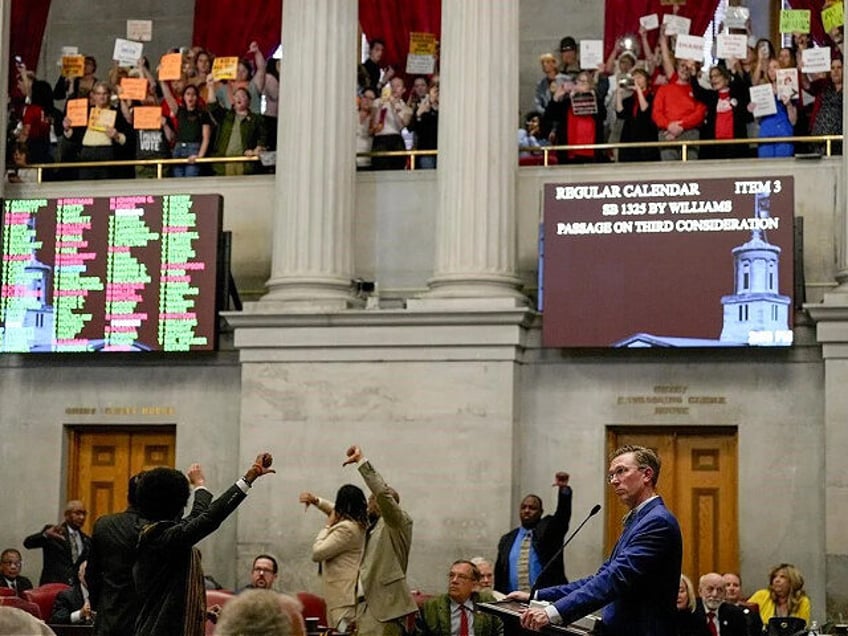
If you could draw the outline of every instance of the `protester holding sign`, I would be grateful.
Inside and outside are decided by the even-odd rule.
[[[91,105],[89,109],[87,126],[72,127],[72,121],[66,116],[63,122],[63,137],[79,148],[79,157],[80,161],[102,162],[112,161],[120,157],[118,150],[126,146],[131,131],[124,115],[110,106],[112,92],[108,82],[98,81],[93,87]],[[115,169],[108,167],[84,167],[79,170],[80,179],[108,179],[117,176]]]
[[[733,73],[724,65],[715,65],[709,71],[710,90],[703,88],[694,76],[690,80],[694,97],[706,105],[706,122],[702,129],[702,138],[721,140],[747,138],[747,107],[749,99],[749,85],[739,74]],[[747,156],[747,145],[718,145],[701,148],[701,158],[713,159],[737,158]]]
[[[53,89],[53,95],[55,100],[72,99],[83,97],[87,97],[93,89],[97,79],[94,74],[97,68],[97,63],[94,57],[90,56],[85,56],[82,76],[73,77],[64,75],[59,77]]]
[[[842,121],[843,103],[843,60],[837,57],[832,60],[829,74],[820,76],[812,82],[807,84],[806,88],[816,98],[813,107],[810,131],[812,135],[841,135],[843,131]],[[835,154],[841,154],[841,143],[837,143]],[[819,144],[819,150],[823,149],[823,144]],[[803,77],[806,83],[806,76]]]
[[[676,71],[667,84],[659,88],[653,107],[653,119],[659,130],[658,137],[659,141],[696,140],[700,138],[699,128],[703,124],[706,112],[706,106],[694,98],[690,81],[694,74],[694,64],[686,60],[676,60]],[[661,149],[661,156],[664,161],[681,159],[681,150],[678,146]],[[698,146],[689,146],[688,157],[697,160],[699,150]]]
[[[556,144],[576,145],[581,144],[595,144],[604,142],[604,122],[606,118],[606,111],[604,105],[606,95],[609,89],[609,81],[606,75],[601,73],[596,84],[590,71],[584,70],[578,73],[572,86],[564,83],[560,84],[546,110],[545,118],[558,123],[559,136]],[[584,163],[598,161],[600,157],[598,151],[591,149],[574,149],[557,153],[559,163]]]
[[[798,114],[796,105],[786,92],[778,99],[777,72],[780,67],[777,59],[770,59],[767,66],[767,78],[758,85],[770,85],[772,92],[776,97],[776,113],[764,115],[759,118],[759,138],[793,136],[794,132],[793,128],[797,120]],[[790,157],[794,155],[794,145],[789,142],[770,144],[759,144],[758,153],[759,158]],[[747,108],[754,113],[754,103]]]
[[[616,87],[615,96],[615,107],[618,118],[623,122],[621,133],[621,142],[633,144],[633,147],[624,148],[620,149],[618,159],[623,162],[638,161],[657,161],[661,158],[658,149],[650,147],[643,147],[641,142],[653,142],[657,140],[658,132],[651,115],[652,102],[654,98],[648,74],[644,69],[637,68],[632,71],[633,83],[633,92],[629,95],[625,95],[627,89],[620,84]]]

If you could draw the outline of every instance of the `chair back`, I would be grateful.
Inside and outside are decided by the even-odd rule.
[[[0,599],[0,605],[14,607],[25,611],[39,619],[42,619],[42,614],[38,605],[34,603],[16,596],[2,596]]]
[[[297,597],[303,605],[303,615],[304,619],[313,618],[317,618],[320,626],[328,626],[326,602],[323,597],[307,592],[297,592]]]
[[[207,611],[215,605],[224,606],[230,599],[234,597],[234,593],[223,590],[209,589],[206,592],[206,603]],[[205,636],[213,636],[215,629],[215,623],[207,619],[205,623]]]
[[[24,598],[37,606],[40,610],[41,616],[48,620],[52,613],[52,609],[57,595],[62,591],[70,589],[69,585],[62,583],[49,583],[24,591]]]

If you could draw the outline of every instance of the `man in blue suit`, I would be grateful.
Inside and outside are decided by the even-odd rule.
[[[609,636],[674,636],[676,632],[676,600],[682,562],[682,538],[677,520],[666,507],[656,491],[660,470],[660,459],[653,450],[638,446],[625,446],[613,452],[607,479],[621,500],[630,510],[624,521],[624,529],[610,557],[594,575],[568,584],[538,590],[535,599],[550,602],[546,607],[532,607],[523,613],[521,623],[524,628],[538,630],[549,624],[567,624],[603,607],[604,635]],[[514,592],[508,597],[528,601],[528,593]]]

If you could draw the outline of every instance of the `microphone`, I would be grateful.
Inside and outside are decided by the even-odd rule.
[[[589,520],[601,510],[601,504],[596,504],[578,526],[564,541],[562,545],[558,550],[544,566],[540,572],[530,591],[529,599],[532,600],[538,588],[538,584],[542,579],[544,574],[548,572],[557,559],[561,559],[564,550],[571,541]]]

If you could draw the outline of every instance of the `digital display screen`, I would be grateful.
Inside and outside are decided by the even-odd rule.
[[[793,228],[794,188],[793,177],[685,179],[546,185],[544,194],[543,255],[540,259],[543,302],[543,345],[557,347],[776,347],[792,345],[794,238]]]
[[[0,352],[78,352],[153,351],[177,352],[215,350],[217,329],[216,300],[218,273],[218,245],[222,221],[222,198],[217,195],[176,194],[160,196],[145,195],[43,199],[7,199],[3,201],[2,246],[2,273],[0,293]]]

